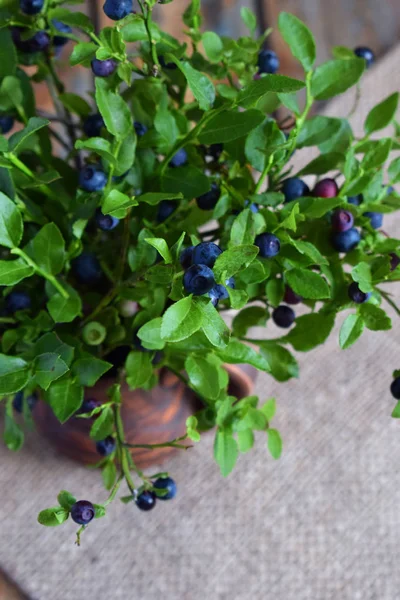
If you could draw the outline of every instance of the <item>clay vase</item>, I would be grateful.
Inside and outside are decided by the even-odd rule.
[[[159,383],[151,391],[138,390],[130,391],[126,383],[121,387],[123,401],[121,411],[127,443],[134,444],[158,444],[170,441],[185,434],[186,430],[185,422],[187,418],[203,407],[202,400],[175,375],[164,368],[160,374]],[[96,464],[101,457],[96,451],[95,443],[89,436],[91,420],[73,417],[63,424],[57,420],[49,406],[43,401],[37,404],[33,413],[37,429],[59,452],[79,462],[86,464]],[[229,375],[229,393],[240,399],[252,393],[256,370],[247,365],[224,365]],[[159,464],[175,452],[174,448],[167,447],[154,449],[136,448],[131,449],[133,459],[139,468],[145,468],[155,464]],[[107,401],[106,391],[114,381],[105,378],[101,380],[92,388],[86,389],[85,396],[95,398],[103,402]]]

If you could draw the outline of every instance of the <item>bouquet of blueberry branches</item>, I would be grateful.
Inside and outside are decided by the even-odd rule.
[[[239,400],[229,394],[225,364],[247,363],[282,382],[298,375],[298,365],[290,349],[303,353],[326,341],[340,311],[351,309],[341,324],[339,345],[346,350],[365,330],[388,330],[392,324],[384,309],[385,301],[400,312],[382,283],[399,280],[400,242],[381,230],[384,214],[400,209],[400,198],[392,186],[400,181],[400,158],[390,154],[400,148],[396,93],[382,100],[366,117],[363,137],[356,139],[346,117],[310,116],[314,101],[327,100],[355,86],[358,99],[362,74],[375,58],[369,48],[333,48],[333,59],[316,67],[315,39],[305,25],[292,15],[281,13],[278,29],[305,72],[302,81],[279,74],[279,57],[265,47],[268,31],[258,36],[255,16],[245,7],[240,12],[250,34],[237,40],[202,31],[199,0],[192,0],[183,14],[185,43],[163,32],[153,19],[154,0],[138,0],[138,12],[132,11],[132,0],[105,0],[104,13],[114,22],[97,33],[87,15],[65,8],[63,0],[12,0],[0,12],[0,130],[0,259],[1,313],[0,395],[5,403],[4,442],[13,451],[24,443],[20,415],[29,424],[36,401],[47,402],[61,423],[77,416],[91,420],[91,436],[97,449],[109,497],[101,504],[75,498],[65,490],[58,495],[58,506],[40,512],[39,523],[56,526],[70,518],[81,526],[77,538],[93,518],[102,517],[124,482],[130,493],[121,499],[146,511],[176,495],[176,483],[166,472],[147,477],[133,462],[123,430],[121,385],[148,390],[157,384],[161,367],[172,371],[201,397],[204,408],[187,420],[187,434],[169,445],[188,439],[198,443],[202,432],[216,427],[214,455],[224,477],[231,472],[240,454],[253,448],[255,431],[264,432],[270,454],[277,459],[283,450],[279,432],[270,425],[275,412],[274,398],[261,403],[255,395]],[[82,97],[66,89],[59,76],[60,50],[68,43],[70,70],[84,67],[93,71],[95,88]],[[292,154],[312,145],[318,149],[317,157],[296,173],[289,165]],[[47,84],[55,109],[49,115],[36,106],[34,88],[40,82]],[[111,382],[107,402],[99,403],[89,391],[104,376]],[[394,135],[379,140],[374,134],[392,123]],[[279,338],[268,334],[268,319],[284,330]],[[266,327],[262,339],[254,339],[248,332],[254,326]],[[236,312],[230,328],[220,314],[232,308]],[[392,385],[393,396],[400,399],[400,377]],[[297,317],[291,306],[302,303],[302,316]]]

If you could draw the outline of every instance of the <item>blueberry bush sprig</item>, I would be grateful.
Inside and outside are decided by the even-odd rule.
[[[240,13],[250,33],[236,40],[201,30],[200,0],[192,0],[183,15],[185,42],[166,34],[153,19],[153,0],[107,0],[103,10],[111,22],[98,33],[85,13],[69,10],[62,0],[12,0],[1,10],[0,49],[7,58],[0,70],[0,260],[1,310],[0,396],[5,409],[4,442],[12,451],[20,448],[24,440],[23,423],[32,424],[38,402],[46,402],[60,422],[87,418],[108,498],[100,504],[60,491],[57,506],[39,512],[39,523],[53,527],[70,519],[79,525],[78,536],[103,515],[124,484],[129,493],[120,500],[145,512],[176,496],[177,486],[168,473],[144,474],[134,462],[130,449],[144,446],[126,441],[121,413],[125,388],[151,390],[167,368],[200,396],[204,407],[187,419],[185,435],[167,442],[144,445],[146,449],[162,447],[184,448],[200,440],[202,433],[215,428],[214,456],[224,477],[230,474],[240,454],[250,451],[259,435],[275,460],[282,454],[282,439],[271,423],[276,409],[275,399],[231,396],[225,364],[248,364],[283,383],[299,374],[294,352],[306,352],[325,342],[338,319],[341,323],[339,345],[346,350],[367,330],[384,331],[392,326],[384,306],[400,311],[385,284],[399,280],[400,246],[384,216],[400,208],[400,197],[395,187],[400,181],[400,125],[396,118],[399,96],[396,92],[370,108],[361,137],[355,136],[348,119],[310,113],[315,101],[327,100],[355,86],[361,90],[363,73],[375,60],[371,49],[334,47],[332,59],[316,66],[315,39],[304,23],[286,12],[279,15],[278,30],[305,72],[300,80],[281,74],[279,56],[264,47],[268,31],[258,35],[256,17],[245,7]],[[92,71],[95,92],[79,96],[59,78],[59,51],[67,52],[72,73],[78,65]],[[37,81],[47,84],[55,108],[49,113],[37,106],[32,87]],[[291,157],[313,146],[317,156],[299,171],[291,164]],[[96,382],[108,381],[107,401],[96,398]],[[399,372],[395,372],[391,393],[400,400]],[[229,327],[222,316],[229,308],[236,312]],[[254,338],[252,327],[264,327],[264,335]],[[385,127],[392,126],[392,136],[379,136]],[[169,11],[167,2],[158,10]]]

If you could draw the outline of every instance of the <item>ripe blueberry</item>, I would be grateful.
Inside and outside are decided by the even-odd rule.
[[[102,403],[98,400],[94,398],[85,398],[82,403],[81,407],[77,412],[77,414],[84,414],[91,413],[94,409],[100,407]]]
[[[88,501],[84,500],[80,500],[73,504],[71,508],[71,517],[74,522],[81,525],[86,525],[94,518],[95,514],[95,509],[92,503]]]
[[[259,256],[263,258],[270,258],[275,256],[279,254],[280,250],[280,240],[274,234],[268,233],[264,233],[259,235],[255,239],[255,245],[259,247]]]
[[[221,143],[216,143],[210,145],[207,150],[207,155],[211,157],[215,160],[218,160],[223,151],[223,144]]]
[[[11,116],[3,114],[4,115],[0,115],[0,132],[1,134],[5,134],[9,132],[12,128],[14,124],[14,120]]]
[[[358,304],[361,304],[365,302],[371,297],[371,293],[366,293],[361,290],[357,282],[352,282],[349,287],[348,290],[348,295],[350,299],[354,302]]]
[[[281,305],[274,309],[272,314],[272,318],[276,325],[282,328],[289,328],[294,323],[295,319],[295,314],[292,308],[285,305]]]
[[[211,303],[216,307],[218,305],[219,301],[220,300],[224,300],[229,298],[229,295],[227,290],[226,287],[220,284],[216,284],[208,293],[208,295],[211,299]]]
[[[39,31],[34,34],[31,38],[27,39],[22,39],[22,34],[25,30],[22,28],[12,28],[12,38],[15,45],[20,51],[28,54],[37,52],[44,51],[49,47],[50,42],[50,38],[48,34],[44,31]]]
[[[332,225],[332,229],[337,232],[341,232],[346,231],[352,228],[354,223],[354,218],[351,212],[341,209],[337,209],[333,214],[331,220]]]
[[[169,163],[169,167],[175,168],[183,166],[187,163],[188,159],[188,157],[187,153],[185,149],[181,148],[171,159]]]
[[[354,50],[355,55],[361,58],[365,58],[367,68],[369,68],[373,63],[375,59],[375,56],[372,50],[367,47],[356,47]]]
[[[181,252],[180,259],[180,263],[184,270],[188,269],[191,266],[192,262],[192,258],[194,246],[191,246],[186,248]]]
[[[107,181],[107,177],[101,167],[97,165],[87,165],[79,172],[79,184],[81,188],[88,192],[93,192],[102,190],[106,185]]]
[[[398,377],[393,380],[390,388],[391,392],[392,395],[395,399],[400,400],[400,377]]]
[[[147,131],[148,129],[144,124],[135,121],[134,124],[134,128],[137,136],[140,137],[144,135]]]
[[[94,75],[100,77],[107,77],[111,75],[115,71],[117,64],[114,59],[108,59],[104,60],[94,59],[91,62],[91,67]]]
[[[111,436],[109,436],[104,439],[96,443],[96,449],[98,453],[99,454],[104,457],[108,456],[114,451],[116,447],[116,443],[114,438]]]
[[[263,73],[274,74],[278,71],[280,64],[279,59],[275,52],[271,50],[261,50],[258,56],[258,60],[257,64],[259,71],[259,73]]]
[[[81,255],[76,258],[72,261],[72,271],[73,273],[80,283],[91,285],[96,283],[102,278],[102,272],[100,264],[96,256],[88,252],[83,251]]]
[[[172,70],[174,70],[178,68],[176,64],[172,62],[170,63],[166,63],[163,55],[159,55],[158,58],[160,64],[162,68]]]
[[[65,34],[72,34],[72,29],[70,26],[55,19],[53,19],[52,24],[58,32]],[[57,47],[61,47],[68,43],[69,38],[62,35],[57,35],[53,37],[53,44]]]
[[[96,212],[95,219],[96,224],[99,229],[104,231],[108,231],[112,230],[117,227],[119,223],[119,219],[110,215],[104,215],[99,208]]]
[[[371,226],[374,229],[378,229],[382,226],[383,220],[383,213],[373,212],[368,211],[364,213],[363,212],[363,216],[369,218]]]
[[[388,256],[390,256],[390,269],[391,271],[395,270],[400,263],[400,259],[398,255],[394,253],[392,253]]]
[[[29,296],[26,292],[20,291],[13,291],[7,296],[5,300],[5,305],[8,313],[14,313],[21,310],[29,309],[31,306],[31,300]]]
[[[221,195],[221,191],[217,184],[214,181],[211,185],[211,189],[207,192],[196,199],[197,204],[200,209],[205,210],[212,210],[216,205]]]
[[[19,391],[14,397],[13,402],[13,407],[16,412],[21,413],[23,412],[23,391]],[[29,410],[33,410],[38,400],[37,394],[35,393],[27,396],[25,400],[29,409]]]
[[[326,198],[336,197],[338,192],[338,187],[335,180],[330,178],[325,178],[318,182],[315,186],[313,192],[313,196],[317,197]]]
[[[83,131],[87,137],[96,137],[100,136],[101,130],[104,126],[104,122],[103,118],[100,113],[96,113],[88,116],[85,120],[83,124]]]
[[[333,235],[332,240],[333,247],[339,252],[349,252],[357,246],[361,239],[360,232],[354,227],[344,232],[338,232]]]
[[[168,477],[163,477],[165,478],[160,477],[153,484],[156,489],[160,489],[167,490],[167,494],[157,497],[158,499],[162,500],[166,500],[173,499],[176,495],[177,491],[177,487],[176,483],[172,478]]]
[[[136,505],[140,510],[147,511],[153,509],[156,503],[156,497],[154,493],[148,490],[144,490],[141,494],[138,495],[135,501]]]
[[[283,182],[282,187],[282,192],[285,197],[285,203],[292,201],[303,196],[307,196],[310,192],[309,188],[305,182],[298,178],[289,178]]]
[[[107,17],[115,21],[121,20],[122,19],[132,12],[133,6],[132,0],[107,0],[103,6],[103,10]]]
[[[216,244],[212,242],[203,242],[194,247],[193,251],[192,260],[193,264],[198,265],[205,265],[211,268],[214,266],[215,262],[218,257],[222,252],[221,248]]]
[[[283,299],[285,303],[292,305],[296,305],[302,302],[302,297],[294,292],[289,286],[286,286],[285,289],[284,297]]]
[[[159,223],[163,222],[172,215],[177,208],[179,204],[175,201],[171,200],[163,200],[158,204],[157,220]]]
[[[349,197],[347,198],[347,202],[354,205],[359,206],[363,201],[363,196],[362,194],[358,194],[360,195]]]
[[[214,276],[212,270],[208,266],[201,264],[193,264],[185,273],[183,279],[183,283],[185,290],[188,294],[201,295],[205,294],[211,290],[215,284]]]
[[[44,4],[44,0],[20,0],[20,10],[24,13],[28,15],[34,15],[39,13],[42,9]]]
[[[226,286],[231,288],[234,289],[235,289],[236,286],[235,279],[234,277],[231,277],[225,281]]]

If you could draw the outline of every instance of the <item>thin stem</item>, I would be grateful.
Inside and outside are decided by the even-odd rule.
[[[37,273],[49,281],[57,290],[63,297],[67,299],[69,298],[69,294],[58,281],[55,277],[38,266],[24,251],[19,248],[12,248],[11,253],[19,256],[29,265],[34,268],[35,272]]]
[[[82,525],[78,530],[76,535],[76,539],[75,544],[79,547],[80,545],[81,535],[85,530],[87,526],[86,525]]]
[[[152,7],[148,6],[146,11],[142,0],[138,0],[138,2],[145,20],[145,26],[147,33],[150,46],[151,55],[153,64],[153,69],[154,75],[157,75],[159,67],[160,66],[156,50],[156,44],[152,36]]]
[[[53,129],[49,126],[48,125],[48,130],[50,134],[66,151],[70,152],[71,148],[65,141],[58,132]]]
[[[394,309],[398,316],[400,316],[400,310],[391,298],[389,294],[381,289],[380,288],[376,288],[389,305]]]
[[[124,476],[122,472],[121,474],[117,481],[114,485],[111,491],[109,496],[103,505],[105,507],[111,503],[114,499],[119,489],[121,483],[124,478]]]
[[[261,174],[257,184],[255,188],[254,193],[257,194],[259,193],[265,179],[265,178],[269,172],[273,165],[273,162],[274,154],[271,154]]]
[[[187,439],[187,434],[165,443],[147,444],[131,444],[125,443],[124,445],[129,448],[139,448],[152,450],[157,448],[172,447],[186,450],[193,447],[181,444],[177,442]]]
[[[125,442],[124,437],[124,432],[120,409],[120,405],[114,405],[113,409],[114,413],[114,417],[116,430],[120,461],[122,472],[127,484],[130,491],[133,495],[135,492],[135,485],[132,479],[130,472],[128,456],[128,449],[124,445]]]
[[[117,271],[116,280],[119,285],[123,277],[124,269],[129,245],[130,237],[130,219],[131,209],[129,209],[126,216],[124,220],[124,228],[123,235],[121,256],[119,264]]]

